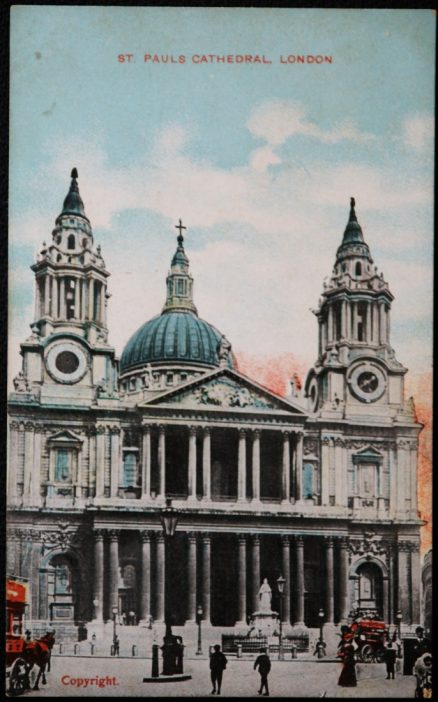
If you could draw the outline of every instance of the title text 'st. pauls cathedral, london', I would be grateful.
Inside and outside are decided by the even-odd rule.
[[[59,638],[73,636],[83,625],[92,631],[112,620],[114,608],[121,617],[134,614],[138,627],[159,626],[170,612],[174,625],[185,625],[188,633],[201,604],[204,626],[220,631],[247,631],[250,616],[259,609],[259,588],[265,577],[272,590],[272,610],[280,611],[276,582],[280,574],[286,579],[282,604],[283,631],[318,627],[318,612],[322,607],[326,623],[341,624],[353,609],[372,610],[393,625],[400,609],[403,627],[420,623],[420,525],[417,510],[417,443],[422,424],[417,423],[413,401],[404,399],[404,369],[390,344],[391,291],[373,261],[356,216],[354,198],[329,282],[325,285],[315,314],[319,330],[317,357],[301,391],[295,382],[288,397],[278,396],[239,372],[229,342],[217,329],[198,315],[181,225],[165,288],[165,303],[160,313],[142,325],[129,339],[119,361],[107,337],[108,271],[85,212],[74,168],[70,187],[48,245],[44,245],[32,269],[35,276],[35,316],[30,337],[21,344],[22,366],[9,401],[8,574],[29,580],[29,617],[35,629],[53,626]],[[176,535],[166,543],[160,520],[166,496],[180,512]]]

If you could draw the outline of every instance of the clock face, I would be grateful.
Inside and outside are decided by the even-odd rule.
[[[88,366],[88,355],[84,349],[80,345],[70,341],[56,343],[47,350],[45,361],[47,370],[53,379],[59,382],[69,384],[76,383],[83,377],[87,370]]]
[[[310,408],[312,412],[316,412],[318,405],[318,383],[315,377],[311,382],[309,390],[309,402]]]
[[[376,365],[369,363],[365,363],[355,367],[351,373],[348,382],[353,393],[359,400],[366,402],[373,402],[380,398],[386,387],[386,377],[382,370]]]

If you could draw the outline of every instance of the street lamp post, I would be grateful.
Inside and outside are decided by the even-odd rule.
[[[201,605],[198,605],[197,610],[198,635],[198,644],[197,648],[196,655],[202,655],[202,645],[201,624],[202,620],[203,610]]]
[[[277,586],[279,595],[280,611],[279,634],[279,660],[283,660],[283,651],[282,630],[283,608],[283,595],[285,583],[286,582],[285,578],[280,575],[277,580]]]
[[[402,615],[400,609],[398,609],[396,615],[395,619],[396,618],[398,637],[398,638],[401,643],[401,627]]]
[[[165,623],[166,631],[164,636],[162,649],[163,655],[163,675],[172,675],[176,673],[182,673],[183,665],[183,647],[181,637],[173,636],[171,628],[171,617],[165,604]],[[174,536],[179,516],[179,511],[172,507],[172,500],[166,497],[166,507],[160,511],[160,519],[165,537],[166,551],[169,539]]]
[[[320,631],[319,640],[322,645],[324,643],[323,638],[323,627],[325,614],[322,608],[321,607],[318,613]]]
[[[118,613],[118,609],[117,607],[113,607],[112,611],[113,621],[113,647],[114,655],[116,655],[117,643],[117,623],[116,621]]]

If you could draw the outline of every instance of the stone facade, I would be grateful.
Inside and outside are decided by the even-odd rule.
[[[267,577],[273,591],[272,610],[280,611],[275,581],[281,573],[286,580],[282,611],[285,626],[318,627],[318,610],[324,607],[326,623],[343,623],[353,608],[373,610],[391,624],[400,608],[403,626],[420,623],[420,567],[417,501],[417,445],[420,428],[412,400],[404,401],[403,369],[390,345],[390,313],[392,294],[373,263],[355,214],[354,201],[330,282],[326,285],[316,312],[319,328],[318,359],[308,374],[303,394],[281,398],[237,371],[229,342],[213,327],[198,319],[180,224],[177,250],[168,276],[161,356],[150,356],[158,326],[145,326],[126,347],[120,366],[108,341],[106,314],[108,272],[93,239],[73,170],[71,186],[48,247],[45,243],[35,265],[36,303],[31,336],[20,345],[24,363],[9,400],[8,517],[8,574],[30,580],[30,620],[73,625],[111,621],[113,609],[141,624],[164,621],[170,612],[175,624],[194,623],[198,604],[202,604],[205,620],[216,627],[244,627],[257,606],[260,583]],[[159,521],[166,496],[180,512],[176,536],[166,544]],[[186,347],[181,328],[191,335],[190,354],[182,359]]]

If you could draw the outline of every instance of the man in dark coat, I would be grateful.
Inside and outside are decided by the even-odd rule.
[[[384,659],[386,664],[386,668],[387,674],[386,679],[391,679],[389,678],[395,679],[395,667],[396,657],[397,653],[395,648],[393,648],[392,644],[393,643],[389,642],[385,651],[384,655]]]
[[[254,671],[258,668],[260,676],[260,688],[258,694],[264,694],[264,696],[269,696],[268,681],[268,675],[270,671],[271,667],[270,659],[266,652],[266,648],[262,648],[260,651],[260,655],[256,658],[254,665]],[[266,691],[263,693],[263,689]]]
[[[211,682],[212,680],[213,688],[211,694],[220,694],[223,672],[226,667],[227,663],[227,659],[225,655],[220,651],[220,647],[217,643],[214,647],[214,651],[210,658]]]

